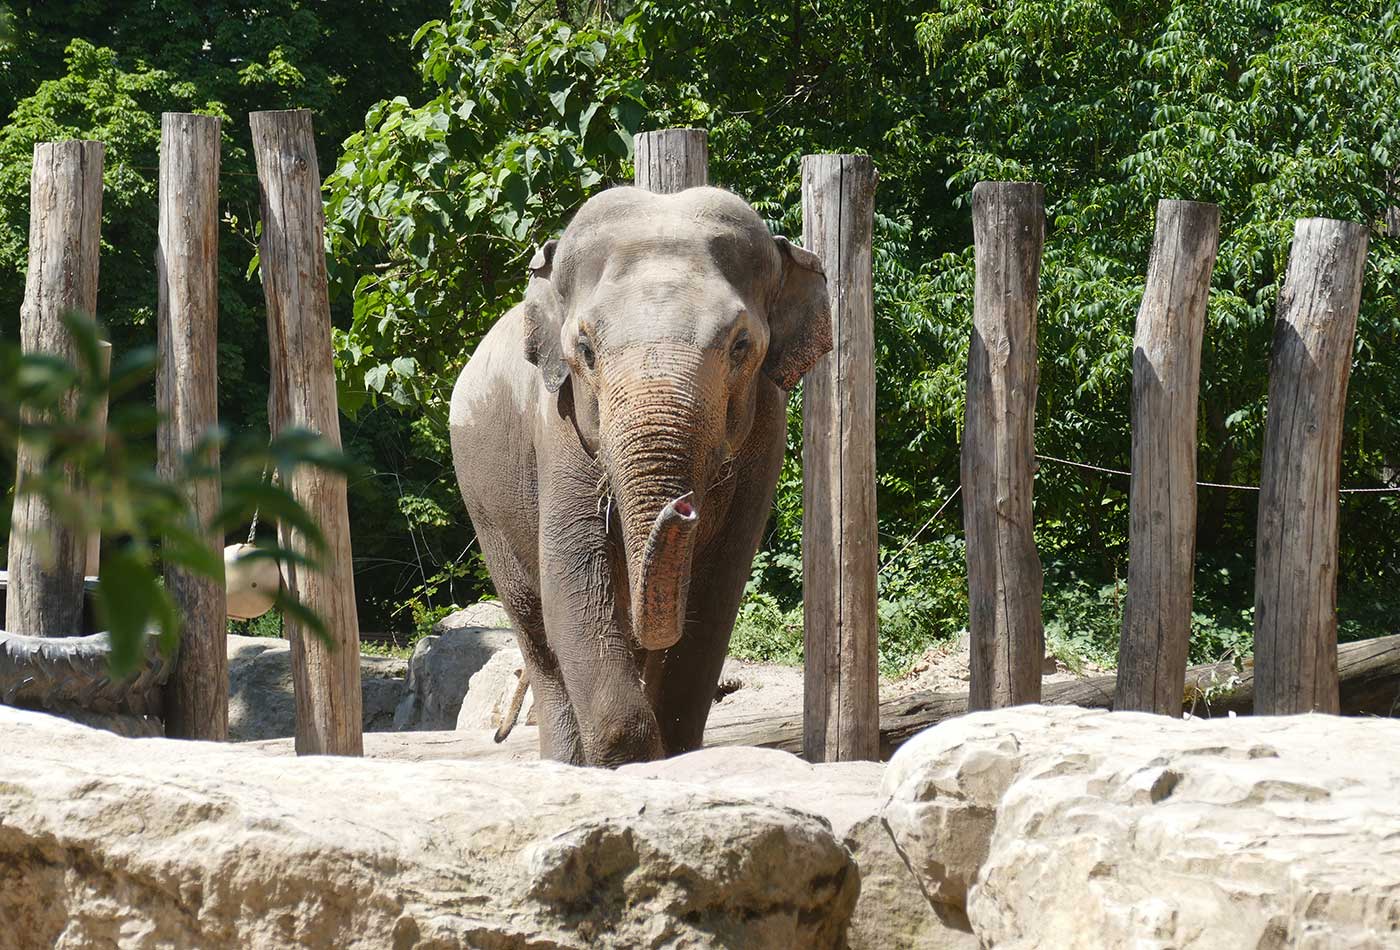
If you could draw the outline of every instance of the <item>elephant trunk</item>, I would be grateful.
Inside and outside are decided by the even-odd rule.
[[[604,442],[621,515],[622,538],[626,555],[632,630],[636,643],[646,650],[662,650],[675,644],[682,635],[693,552],[704,499],[706,462],[721,424],[709,418],[717,405],[722,413],[723,397],[709,391],[702,353],[668,353],[662,361],[654,348],[649,355],[654,365],[642,367],[609,395],[604,412]]]
[[[667,649],[678,641],[682,632],[693,550],[693,532],[700,516],[693,502],[693,491],[668,503],[657,516],[642,552],[637,570],[638,582],[632,590],[631,614],[635,636],[642,647],[649,650]]]

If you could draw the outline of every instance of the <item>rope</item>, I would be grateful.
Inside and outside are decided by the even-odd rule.
[[[908,549],[918,538],[942,513],[961,491],[961,484],[954,491],[940,506],[937,510],[906,542],[894,555],[887,559],[886,563],[880,568],[878,573],[882,573]]]
[[[260,506],[255,509],[252,518],[248,537],[246,543],[251,546],[255,543],[256,536],[259,520]],[[265,466],[260,481],[263,483],[270,483],[269,477],[270,465],[270,460]],[[272,444],[272,438],[269,439],[269,449]]]
[[[1102,473],[1126,477],[1132,477],[1130,471],[1105,467],[1037,453],[1035,459]],[[1197,481],[1195,485],[1202,487],[1257,492],[1261,490],[1259,486]],[[1338,491],[1343,494],[1383,494],[1400,493],[1400,487],[1382,487],[1380,488],[1343,488]]]

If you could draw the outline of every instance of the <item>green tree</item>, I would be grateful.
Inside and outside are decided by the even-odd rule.
[[[342,139],[361,125],[366,108],[385,94],[415,94],[419,88],[408,40],[413,30],[439,8],[437,0],[333,0],[312,5],[298,0],[226,0],[196,4],[166,0],[68,0],[11,4],[10,41],[0,50],[0,192],[0,338],[16,339],[26,260],[29,169],[34,142],[57,138],[95,138],[106,142],[103,242],[98,309],[119,354],[154,340],[157,170],[161,111],[198,111],[223,118],[221,194],[225,225],[220,236],[220,414],[234,433],[266,431],[267,351],[261,286],[250,268],[255,252],[258,193],[248,128],[248,111],[300,107],[315,109],[322,172],[333,169]],[[398,459],[376,455],[399,440],[409,420],[391,419],[381,429],[346,428],[346,450],[372,468],[390,469]],[[350,499],[357,521],[376,518],[394,499],[380,479],[356,478]],[[410,546],[406,533],[390,520],[386,532],[362,532],[361,537],[401,550]],[[371,605],[393,597],[377,591],[373,572],[361,584]],[[12,490],[13,472],[0,471],[0,490]],[[147,388],[131,398],[151,398]],[[381,620],[371,608],[366,622]]]
[[[456,0],[448,19],[428,21],[413,37],[426,98],[416,104],[405,97],[388,98],[368,110],[363,129],[348,138],[338,166],[327,182],[327,222],[334,292],[352,311],[348,325],[336,333],[342,405],[391,442],[378,457],[392,453],[392,495],[380,509],[382,518],[407,526],[413,541],[414,562],[384,552],[386,566],[397,569],[396,589],[420,619],[430,619],[450,602],[485,590],[485,574],[471,538],[448,456],[445,410],[455,376],[487,329],[519,299],[533,246],[562,228],[569,214],[594,190],[624,178],[633,134],[641,120],[641,49],[634,20],[564,22],[535,4],[524,10],[511,3]],[[393,407],[417,416],[406,429],[395,429]]]
[[[946,0],[920,20],[918,35],[936,82],[953,91],[962,132],[956,146],[952,184],[963,200],[978,179],[1032,179],[1046,183],[1049,229],[1042,282],[1037,446],[1043,452],[1123,468],[1129,457],[1131,329],[1141,295],[1157,199],[1182,197],[1220,204],[1223,224],[1203,350],[1200,471],[1215,482],[1258,484],[1273,316],[1295,218],[1321,214],[1377,225],[1391,202],[1399,132],[1384,118],[1400,106],[1400,55],[1394,42],[1400,16],[1390,3],[1261,2],[1124,4],[1087,0],[993,4]],[[1369,254],[1346,425],[1343,484],[1375,485],[1394,478],[1399,405],[1392,385],[1397,325],[1397,241],[1376,231]],[[1053,564],[1047,590],[1071,571],[1107,583],[1126,564],[1126,483],[1046,464],[1037,485],[1039,540]],[[1255,503],[1253,493],[1201,490],[1199,591],[1200,629],[1249,625]],[[1364,606],[1398,565],[1390,542],[1398,513],[1393,496],[1348,496],[1343,506],[1343,605]],[[941,259],[934,291],[956,302],[950,316],[967,326],[971,260],[965,252]],[[1110,651],[1116,626],[1106,622],[1098,640]]]

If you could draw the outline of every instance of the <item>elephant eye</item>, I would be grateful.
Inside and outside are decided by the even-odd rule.
[[[596,358],[590,341],[586,332],[580,331],[577,341],[577,350],[581,359],[589,370],[594,370]]]
[[[730,354],[733,361],[737,363],[742,362],[749,352],[751,348],[751,341],[747,332],[742,332],[735,340],[732,344]]]

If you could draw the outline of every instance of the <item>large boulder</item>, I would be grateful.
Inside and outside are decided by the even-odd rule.
[[[664,761],[625,766],[619,770],[623,774],[692,783],[710,792],[773,803],[822,816],[859,866],[861,885],[848,936],[851,950],[972,950],[978,945],[961,916],[943,919],[929,905],[881,821],[881,783],[885,768],[881,763],[858,762],[812,765],[784,751],[747,747],[706,749]]]
[[[842,946],[859,879],[851,857],[819,819],[788,808],[713,794],[693,786],[548,763],[505,765],[442,761],[413,763],[329,757],[280,758],[243,746],[120,738],[36,713],[0,707],[0,921],[0,947],[62,946],[631,948],[636,947],[836,948]]]
[[[513,647],[498,651],[470,678],[466,694],[461,703],[455,726],[458,731],[497,730],[509,713],[512,700],[524,673],[523,659],[520,649]],[[533,694],[527,685],[516,719],[517,723],[534,724]]]
[[[965,914],[982,945],[1007,950],[1038,948],[1375,948],[1400,946],[1400,729],[1398,722],[1319,716],[1192,720],[1061,707],[1022,707],[952,719],[920,734],[898,751],[885,774],[883,819],[932,902]]]
[[[471,679],[497,652],[518,647],[515,635],[510,628],[483,626],[479,621],[508,624],[508,619],[498,605],[486,601],[452,614],[437,623],[431,634],[419,640],[409,661],[407,691],[394,715],[394,729],[399,730],[454,730]]]
[[[236,741],[271,739],[295,735],[295,708],[289,640],[271,637],[249,637],[229,635],[227,648],[229,677],[229,737]],[[402,659],[361,655],[363,726],[366,733],[394,729],[394,715],[404,696],[408,663]]]

